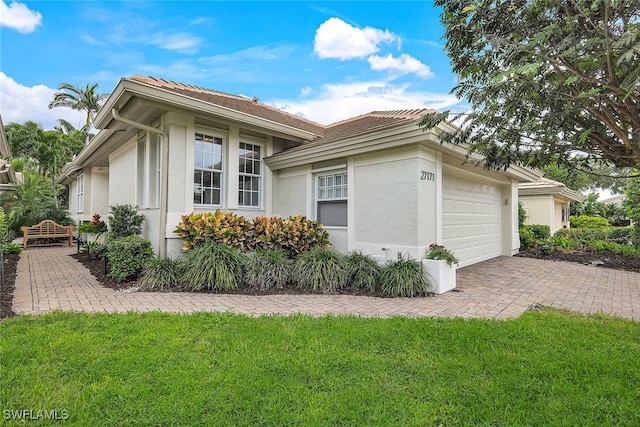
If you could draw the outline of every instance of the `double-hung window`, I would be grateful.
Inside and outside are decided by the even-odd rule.
[[[347,198],[348,182],[346,173],[332,173],[332,174],[317,175],[317,220],[325,226],[347,226]]]
[[[239,147],[239,181],[238,204],[241,207],[251,207],[256,208],[260,207],[261,199],[262,172],[261,145],[240,142]]]
[[[221,205],[222,195],[223,165],[223,139],[220,137],[213,136],[202,133],[195,133],[195,140],[194,184],[194,205],[198,206]]]
[[[84,209],[84,175],[80,174],[77,178],[76,184],[77,188],[77,204],[76,209],[77,213],[83,213]]]

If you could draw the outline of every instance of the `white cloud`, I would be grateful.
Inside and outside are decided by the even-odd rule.
[[[155,45],[163,49],[167,50],[187,52],[195,52],[203,40],[198,37],[192,36],[191,34],[185,33],[167,34],[157,33],[153,35],[147,43]]]
[[[57,90],[43,85],[38,85],[30,87],[21,85],[11,78],[0,72],[0,110],[2,114],[3,123],[7,124],[12,122],[21,123],[28,121],[33,121],[42,125],[45,130],[53,129],[58,123],[57,119],[65,119],[75,126],[80,127],[84,125],[85,115],[83,112],[73,110],[69,108],[59,108],[49,109],[48,105]]]
[[[397,58],[390,54],[384,56],[372,55],[367,59],[373,71],[389,71],[398,75],[398,76],[412,73],[422,78],[431,78],[436,76],[431,70],[430,67],[413,57],[406,54],[402,54]]]
[[[310,94],[312,92],[312,88],[310,86],[306,86],[302,88],[300,92],[302,96],[306,96]]]
[[[42,21],[42,15],[36,11],[32,11],[24,4],[14,1],[9,6],[2,0],[0,0],[0,27],[5,26],[16,30],[22,33],[30,33],[34,31],[37,26],[41,25]]]
[[[369,27],[362,29],[350,25],[338,18],[330,18],[319,26],[316,32],[314,40],[314,51],[321,59],[330,58],[335,58],[340,60],[344,60],[358,58],[363,58],[379,51],[379,43],[391,43],[395,41],[399,41],[399,37],[387,30],[381,30]]]
[[[436,93],[417,91],[412,91],[408,84],[400,85],[394,85],[384,82],[373,81],[371,82],[360,82],[345,84],[328,84],[323,86],[321,92],[316,97],[306,100],[290,100],[278,99],[266,102],[290,113],[324,124],[333,123],[373,111],[384,110],[400,110],[426,108],[441,110],[447,109],[459,103],[458,99],[453,95],[445,93]]]

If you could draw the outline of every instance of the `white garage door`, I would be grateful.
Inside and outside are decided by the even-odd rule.
[[[445,174],[443,178],[443,244],[455,252],[460,261],[460,266],[470,265],[502,255],[502,197],[500,187],[489,183]]]

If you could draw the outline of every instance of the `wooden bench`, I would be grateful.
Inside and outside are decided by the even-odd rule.
[[[68,238],[68,245],[72,247],[73,241],[73,235],[74,227],[73,225],[65,226],[58,224],[52,220],[45,220],[37,224],[29,227],[25,226],[20,227],[23,232],[23,248],[27,250],[27,244],[29,239],[60,238]]]

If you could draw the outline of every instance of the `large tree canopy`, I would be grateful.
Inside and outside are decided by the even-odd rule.
[[[638,0],[435,0],[436,5],[443,8],[441,19],[445,28],[446,50],[459,79],[452,92],[470,103],[472,111],[453,117],[447,112],[426,117],[420,125],[428,129],[447,118],[460,126],[460,130],[443,136],[447,141],[470,144],[470,150],[483,154],[485,166],[489,168],[505,168],[514,163],[539,167],[554,162],[559,165],[588,167],[598,161],[621,167],[638,167],[640,163],[640,11]]]

